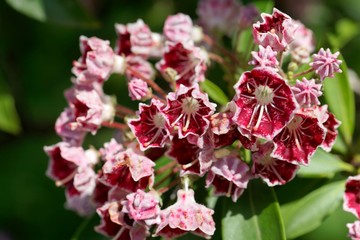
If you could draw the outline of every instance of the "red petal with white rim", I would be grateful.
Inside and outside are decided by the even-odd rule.
[[[239,81],[234,87],[236,94],[234,101],[237,107],[233,120],[238,124],[240,132],[244,135],[250,137],[251,135],[270,140],[282,130],[291,119],[297,107],[296,101],[292,92],[289,86],[283,78],[275,72],[267,68],[257,68],[249,72],[244,72],[241,76]]]
[[[318,119],[318,116],[313,115],[309,112],[303,113],[297,113],[289,124],[273,139],[275,146],[272,157],[280,159],[295,164],[308,165],[311,157],[315,152],[317,148],[321,145],[325,137],[325,131],[326,131]]]

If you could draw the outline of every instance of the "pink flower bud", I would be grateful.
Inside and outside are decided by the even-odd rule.
[[[334,77],[334,73],[341,73],[342,71],[339,66],[342,62],[342,61],[337,59],[340,53],[336,51],[333,55],[329,49],[324,50],[322,47],[317,54],[313,54],[313,60],[314,61],[309,64],[315,71],[320,77],[320,80],[324,80],[327,77]]]

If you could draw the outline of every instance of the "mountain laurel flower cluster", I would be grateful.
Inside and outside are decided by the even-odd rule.
[[[237,201],[255,178],[259,178],[270,187],[286,184],[294,178],[300,166],[308,166],[318,147],[330,152],[335,141],[340,123],[327,107],[320,102],[324,81],[341,72],[339,54],[323,48],[314,53],[315,43],[311,30],[275,8],[271,14],[259,13],[254,5],[245,6],[234,0],[200,0],[197,10],[199,19],[195,22],[187,15],[180,13],[165,18],[163,33],[154,33],[142,19],[132,23],[114,25],[118,37],[113,48],[109,41],[94,37],[80,36],[80,58],[73,62],[71,87],[64,92],[68,105],[56,120],[55,129],[61,139],[59,143],[43,148],[50,159],[47,174],[59,186],[64,186],[66,193],[66,207],[85,217],[96,212],[101,220],[95,231],[112,239],[125,239],[140,240],[152,236],[159,236],[170,239],[189,233],[210,239],[215,231],[214,211],[204,202],[198,202],[196,195],[204,188],[209,189],[209,195],[231,197],[233,203]],[[226,105],[205,89],[210,79],[214,78],[208,70],[220,65],[228,75],[232,73],[234,64],[242,64],[241,78],[212,79],[230,86],[234,93]],[[230,38],[252,29],[254,45],[248,59],[218,42],[221,37]],[[127,96],[118,96],[118,100],[104,92],[104,86],[112,75],[123,75],[124,80],[123,85],[128,87],[129,100],[139,105],[136,110],[120,103]],[[355,177],[348,180],[346,189],[345,208],[360,218],[360,177]],[[96,136],[102,130],[109,137],[102,146],[85,147],[85,139],[90,134]],[[351,236],[359,236],[359,222],[349,226]],[[104,128],[113,129],[113,135],[109,134]],[[284,66],[285,58],[292,68]],[[308,69],[303,72],[295,72],[300,69]]]

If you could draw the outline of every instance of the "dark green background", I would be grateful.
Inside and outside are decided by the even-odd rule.
[[[53,131],[54,122],[66,105],[62,92],[70,86],[71,63],[80,56],[78,39],[80,35],[93,36],[109,40],[114,44],[115,37],[114,22],[125,23],[141,18],[155,31],[161,31],[163,23],[167,15],[182,12],[195,18],[196,1],[189,0],[173,1],[166,0],[128,1],[93,0],[88,2],[88,11],[101,23],[97,29],[88,29],[67,23],[64,25],[56,23],[40,22],[29,18],[15,11],[4,2],[0,0],[0,69],[15,100],[22,127],[22,131],[17,137],[0,131],[0,240],[6,239],[5,235],[12,239],[70,239],[84,220],[74,213],[63,208],[65,198],[63,189],[55,187],[54,183],[45,176],[48,159],[43,150],[43,146],[55,144],[60,140]],[[276,0],[277,6],[295,18],[301,19],[316,32],[317,38],[322,41],[326,32],[332,32],[336,21],[345,17],[360,23],[360,4],[359,0],[325,1],[312,1]],[[345,239],[346,231],[344,224],[353,220],[352,215],[338,210],[323,228],[304,239]],[[346,45],[342,52],[350,68],[360,74],[360,35]],[[110,93],[117,94],[118,98],[128,102],[127,91],[122,78],[112,78],[106,86]],[[81,235],[79,239],[103,239],[91,230],[93,224],[99,222],[96,216]],[[100,138],[94,140],[95,145],[104,141]]]

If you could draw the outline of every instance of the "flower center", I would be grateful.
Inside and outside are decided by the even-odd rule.
[[[164,128],[165,124],[165,119],[162,114],[158,112],[158,113],[155,114],[153,118],[154,125],[158,128],[160,129]]]
[[[198,100],[195,99],[191,97],[186,97],[182,102],[182,107],[183,111],[186,115],[190,115],[198,111],[200,107],[199,104]]]
[[[300,116],[295,116],[292,121],[288,124],[287,128],[288,128],[290,132],[295,130],[299,128],[303,120],[304,119]]]
[[[257,101],[260,105],[267,105],[271,103],[272,103],[274,97],[274,93],[273,89],[265,85],[261,85],[257,87],[254,93],[255,96]]]

